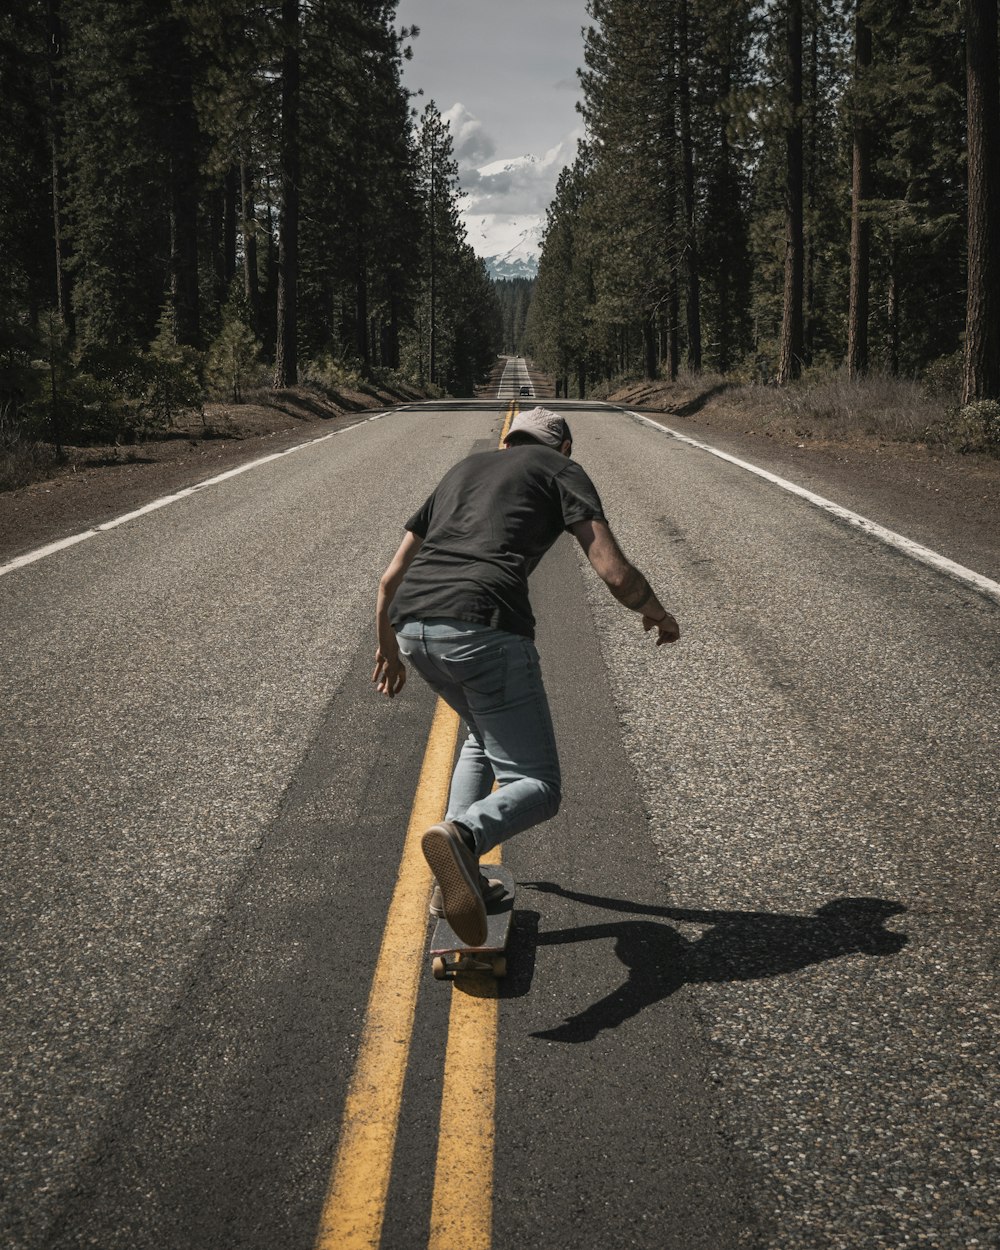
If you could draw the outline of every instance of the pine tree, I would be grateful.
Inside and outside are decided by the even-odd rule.
[[[567,398],[571,376],[575,377],[578,395],[582,397],[586,388],[588,365],[588,339],[594,300],[592,268],[593,262],[584,224],[587,198],[592,189],[592,169],[590,148],[581,146],[575,162],[562,171],[557,182],[555,196],[548,209],[534,297],[528,312],[526,327],[526,347],[542,368],[556,377],[557,392]]]
[[[965,362],[962,393],[963,404],[984,399],[1000,399],[1000,85],[998,81],[997,0],[966,0],[966,44],[968,139],[968,291]]]
[[[866,19],[862,0],[856,0],[854,49],[855,67],[855,95],[853,106],[850,280],[847,363],[849,376],[853,378],[865,373],[868,367],[868,332],[870,265],[870,227],[868,203],[872,194],[872,140],[869,102],[864,98],[865,76],[872,63],[872,33]]]
[[[709,331],[708,355],[716,368],[726,373],[749,348],[751,264],[749,238],[749,168],[753,153],[740,126],[743,107],[741,99],[751,83],[750,48],[752,25],[747,7],[739,0],[705,5],[703,17],[703,50],[696,101],[700,104],[698,129],[703,205],[700,227],[700,259],[703,282],[702,305]]]
[[[782,324],[777,379],[780,385],[798,377],[801,370],[803,343],[804,241],[803,209],[804,187],[803,123],[802,116],[803,94],[803,25],[802,0],[785,0],[786,79],[785,83],[787,115],[785,123],[786,164],[785,169],[785,269]]]
[[[275,366],[274,383],[276,387],[295,386],[298,381],[298,325],[297,321],[300,154],[299,114],[300,70],[300,0],[282,0],[281,11],[282,55],[281,92],[281,146],[280,151],[281,185]]]
[[[871,113],[879,119],[873,152],[876,195],[868,204],[873,238],[871,322],[878,362],[893,372],[916,372],[937,358],[951,356],[959,346],[965,318],[965,291],[961,276],[965,267],[965,134],[966,130],[964,45],[960,9],[948,0],[924,0],[916,11],[907,5],[871,6],[867,13],[873,36],[873,63],[868,75]]]

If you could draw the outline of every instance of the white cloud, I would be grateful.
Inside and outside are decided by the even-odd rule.
[[[476,117],[461,103],[456,103],[443,115],[443,119],[449,126],[452,137],[454,154],[460,169],[477,166],[488,160],[495,153],[495,143],[485,130],[480,120]]]
[[[557,144],[540,155],[530,153],[509,158],[490,161],[496,145],[479,120],[462,103],[456,103],[444,115],[451,128],[461,187],[466,194],[462,206],[462,215],[471,245],[479,255],[490,256],[503,254],[527,242],[535,250],[546,210],[553,197],[557,179],[563,167],[575,160],[577,140],[584,134],[579,126]]]

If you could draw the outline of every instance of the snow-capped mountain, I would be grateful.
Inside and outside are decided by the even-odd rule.
[[[460,171],[466,202],[463,215],[470,244],[484,260],[493,278],[532,277],[536,275],[546,210],[551,200],[560,171],[572,157],[575,136],[539,155],[527,154],[495,161]]]
[[[489,275],[492,279],[503,279],[524,278],[531,279],[537,276],[538,268],[536,259],[518,259],[512,262],[505,261],[503,257],[485,257],[484,261]]]
[[[579,127],[544,152],[490,160],[497,147],[480,122],[463,104],[456,103],[447,115],[456,143],[455,149],[464,201],[461,214],[468,241],[494,278],[531,278],[537,274],[540,245],[547,211],[561,170],[573,161],[583,131]]]
[[[537,276],[539,251],[543,229],[541,222],[537,220],[526,224],[522,218],[516,242],[504,252],[497,253],[483,258],[491,278],[532,278]]]

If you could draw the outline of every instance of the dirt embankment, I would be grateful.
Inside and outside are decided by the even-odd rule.
[[[0,558],[7,558],[113,518],[154,499],[206,479],[239,464],[353,424],[369,412],[424,398],[418,390],[389,389],[373,386],[362,391],[344,387],[328,394],[301,387],[266,392],[244,405],[206,403],[203,414],[189,413],[180,418],[165,437],[129,446],[67,447],[65,463],[52,466],[49,474],[25,486],[0,493]]]

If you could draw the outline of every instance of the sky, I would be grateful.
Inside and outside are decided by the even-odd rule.
[[[420,27],[420,35],[413,42],[413,59],[405,65],[404,80],[411,91],[423,89],[423,97],[413,101],[419,109],[432,98],[450,123],[462,188],[468,192],[462,212],[471,246],[482,256],[502,255],[516,246],[525,231],[540,230],[561,169],[575,158],[576,140],[584,133],[575,107],[580,95],[576,70],[582,63],[582,28],[587,20],[585,0],[399,0],[397,25]]]

